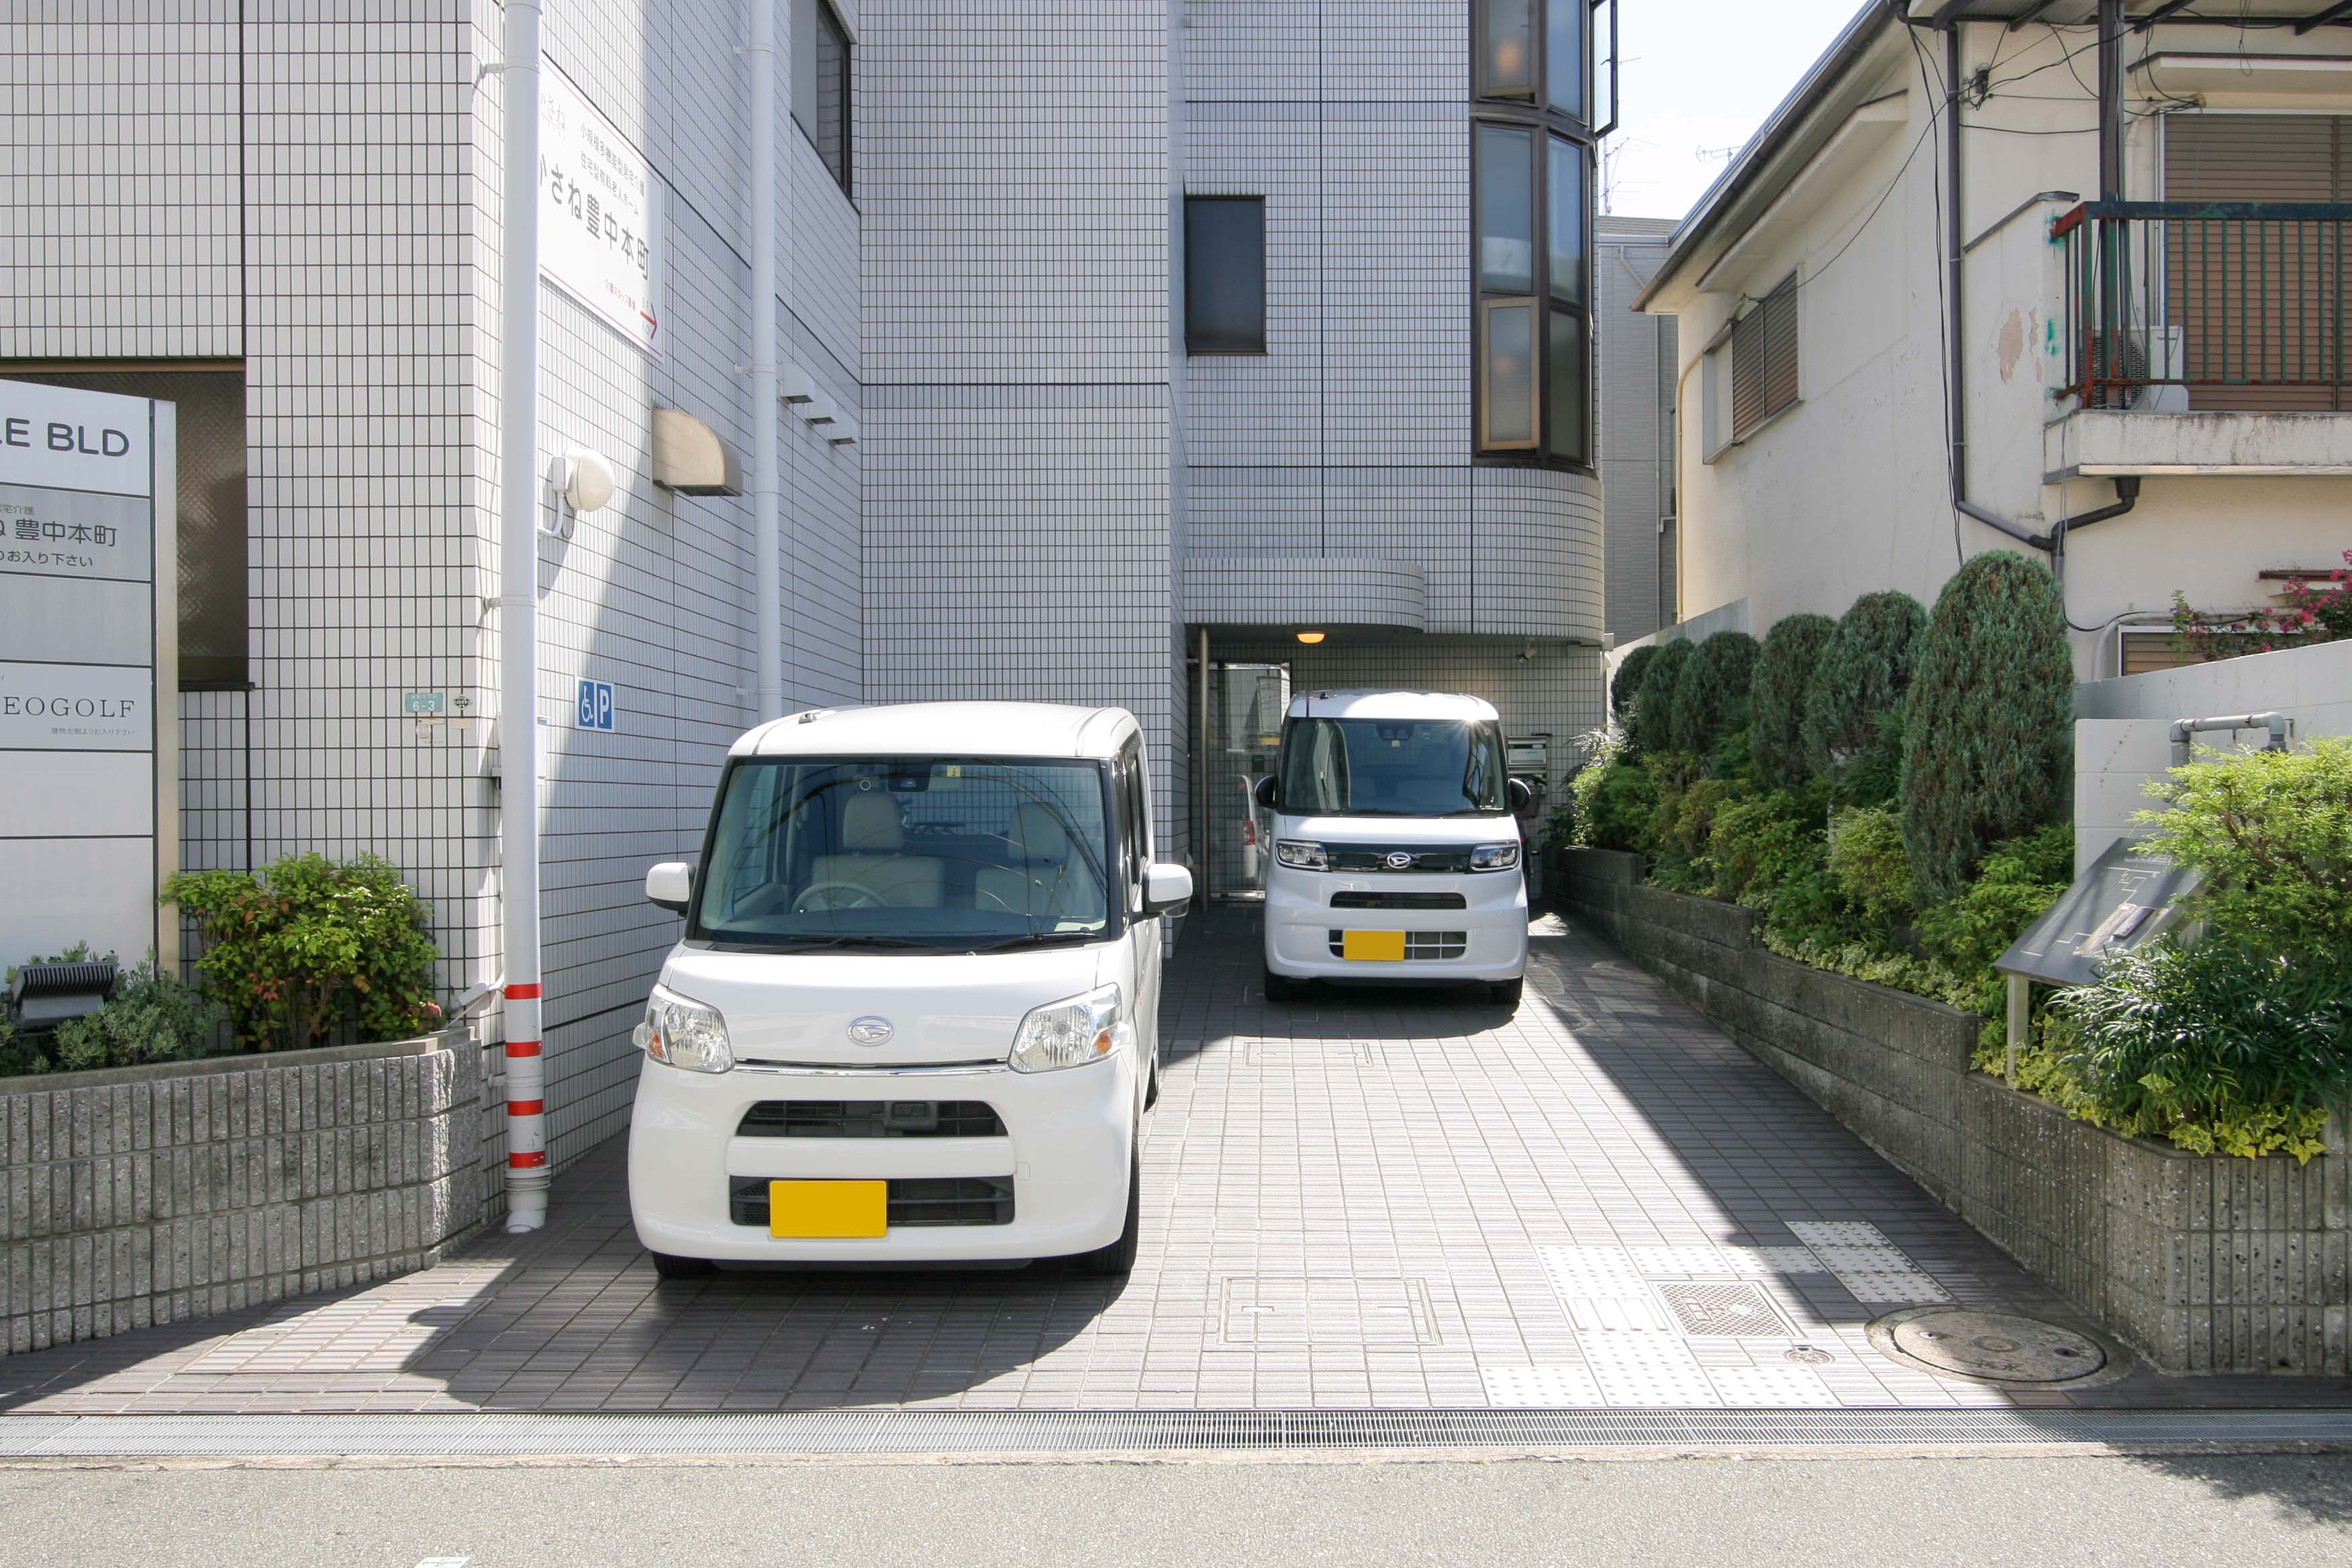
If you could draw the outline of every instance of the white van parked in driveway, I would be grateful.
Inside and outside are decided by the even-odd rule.
[[[655,865],[646,878],[648,899],[688,917],[635,1035],[646,1057],[633,1111],[628,1181],[636,1232],[666,1278],[708,1272],[713,1260],[911,1262],[1077,1257],[1091,1272],[1125,1273],[1138,1237],[1138,1139],[1158,1086],[1163,921],[1192,897],[1190,871],[1153,861],[1148,769],[1137,721],[1124,710],[961,701],[801,713],[749,731],[730,749],[699,862]]]
[[[1515,813],[1529,805],[1525,783],[1508,778],[1498,713],[1489,703],[1468,696],[1399,691],[1317,691],[1294,698],[1285,717],[1276,773],[1259,783],[1259,800],[1273,815],[1264,918],[1265,994],[1286,1000],[1302,981],[1380,979],[1482,984],[1495,1002],[1517,1005],[1528,951],[1523,837]]]

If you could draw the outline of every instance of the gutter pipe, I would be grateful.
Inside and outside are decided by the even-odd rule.
[[[775,8],[782,0],[749,0],[750,44],[745,51],[751,73],[751,342],[749,367],[753,437],[752,509],[756,670],[751,683],[755,724],[778,717],[783,712],[780,440],[779,426],[778,288],[776,170]]]
[[[502,323],[500,504],[501,873],[508,1231],[525,1234],[544,1226],[550,1182],[544,1113],[538,825],[539,762],[536,601],[541,481],[537,471],[539,340],[539,193],[541,0],[505,0],[503,63]]]
[[[2119,476],[2114,480],[2117,500],[2112,504],[2059,521],[2048,533],[2034,531],[1968,500],[1965,308],[1962,285],[1966,243],[1963,238],[1963,128],[1960,122],[1962,74],[1960,24],[1956,20],[1944,27],[1947,83],[1946,156],[1948,319],[1948,380],[1950,399],[1949,482],[1953,507],[1959,513],[2052,556],[2052,570],[2063,584],[2065,538],[2071,531],[2127,513],[2136,507],[2142,483],[2138,476]]]

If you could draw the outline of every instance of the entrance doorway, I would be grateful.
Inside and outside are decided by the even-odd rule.
[[[1282,719],[1290,697],[1290,668],[1286,663],[1230,663],[1213,660],[1209,671],[1207,746],[1202,764],[1207,775],[1211,889],[1213,898],[1262,899],[1265,857],[1271,853],[1264,814],[1255,805],[1252,793],[1258,780],[1273,771]]]

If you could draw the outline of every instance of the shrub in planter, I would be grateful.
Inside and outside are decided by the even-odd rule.
[[[1809,612],[1784,616],[1769,630],[1757,658],[1751,690],[1750,743],[1759,780],[1769,787],[1790,787],[1811,776],[1802,734],[1806,700],[1816,668],[1838,625],[1831,617]]]
[[[1903,847],[1899,820],[1892,811],[1880,807],[1851,807],[1836,813],[1828,824],[1826,865],[1863,921],[1883,933],[1907,922],[1914,912],[1909,864]]]
[[[1620,663],[1611,680],[1609,693],[1611,716],[1622,729],[1629,723],[1632,710],[1636,704],[1641,683],[1649,666],[1659,651],[1658,645],[1651,644],[1633,649]]]
[[[1780,887],[1820,868],[1822,858],[1821,814],[1815,800],[1791,792],[1776,791],[1734,798],[1715,810],[1708,835],[1706,859],[1712,874],[1714,897],[1768,910]]]
[[[1654,777],[1620,740],[1605,742],[1595,759],[1576,773],[1570,785],[1574,818],[1574,842],[1591,847],[1630,851],[1641,847],[1659,805],[1659,790]]]
[[[1727,735],[1748,725],[1753,675],[1759,652],[1757,640],[1744,632],[1724,631],[1710,635],[1678,669],[1668,732],[1674,749],[1705,755]]]
[[[2011,551],[1976,555],[1946,584],[1924,635],[1907,702],[1901,798],[1902,829],[1916,883],[1927,900],[1948,899],[1961,889],[1989,846],[2032,829],[2062,812],[2071,788],[2074,672],[2063,605],[2049,569]]]
[[[2149,791],[2172,807],[2137,818],[2151,828],[2145,846],[2203,874],[2204,883],[2193,903],[2216,934],[2262,951],[2300,955],[2333,966],[2352,966],[2352,739],[2328,736],[2294,752],[2212,752],[2173,772]]]
[[[1675,700],[1683,669],[1696,654],[1696,646],[1684,640],[1661,645],[1645,668],[1635,691],[1630,735],[1635,748],[1647,752],[1668,749],[1673,743]]]
[[[206,947],[197,964],[207,994],[228,1009],[240,1044],[252,1051],[331,1043],[347,1022],[363,1041],[395,1040],[422,1034],[440,1025],[441,1010],[434,997],[434,967],[438,957],[423,905],[392,866],[370,855],[344,864],[305,854],[279,861],[260,877],[233,871],[184,872],[168,881],[162,895],[196,921]]]
[[[18,1031],[0,1016],[0,1076],[93,1069],[155,1062],[201,1059],[215,1053],[223,1014],[198,993],[160,971],[152,952],[143,962],[118,974],[114,994],[97,1010],[38,1032]],[[46,962],[87,962],[102,958],[85,943]]]
[[[2073,1081],[2057,1096],[2072,1114],[2126,1134],[2164,1136],[2196,1152],[2251,1156],[2284,1151],[2304,1161],[2323,1151],[2321,1137],[2328,1107],[2352,1089],[2352,971],[2307,963],[2225,940],[2183,947],[2164,942],[2105,963],[2097,983],[2062,993],[2053,1005],[2061,1022],[2058,1065]]]
[[[1818,659],[1803,699],[1802,742],[1811,771],[1824,778],[1840,779],[1882,742],[1885,716],[1906,702],[1927,614],[1909,595],[1891,590],[1864,595],[1847,611]]]

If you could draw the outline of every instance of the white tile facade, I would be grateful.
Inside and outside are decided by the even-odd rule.
[[[1382,560],[1423,584],[1422,635],[1314,654],[1222,626],[1215,658],[1292,657],[1301,683],[1397,682],[1488,692],[1517,728],[1574,733],[1598,715],[1599,495],[1589,476],[1472,465],[1469,434],[1465,0],[873,0],[836,7],[856,43],[853,192],[839,187],[790,114],[789,6],[779,13],[781,352],[860,433],[851,445],[750,401],[747,11],[719,0],[547,0],[546,59],[655,168],[665,228],[659,355],[642,351],[556,285],[542,288],[541,456],[591,447],[618,475],[615,500],[541,550],[543,886],[551,1150],[560,1164],[624,1127],[636,1061],[626,1037],[677,923],[639,896],[646,862],[695,851],[724,745],[751,721],[751,500],[672,495],[650,479],[650,410],[687,408],[749,457],[757,417],[780,418],[788,703],[995,696],[1119,703],[1142,717],[1156,762],[1164,844],[1187,855],[1185,556]],[[501,12],[493,0],[387,0],[361,19],[318,0],[100,0],[63,20],[18,23],[1,78],[0,376],[11,363],[242,362],[247,389],[251,690],[183,694],[184,862],[194,868],[373,851],[401,867],[432,906],[452,994],[499,976],[498,613]],[[1269,355],[1184,361],[1171,238],[1184,190],[1265,195],[1269,218]],[[571,727],[579,679],[614,683],[614,731]],[[439,690],[477,721],[421,727],[402,714],[403,693]]]

